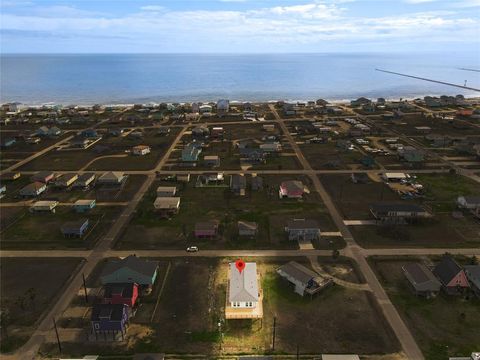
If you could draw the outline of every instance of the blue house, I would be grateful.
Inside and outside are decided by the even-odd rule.
[[[96,130],[92,129],[85,129],[87,130],[83,130],[80,135],[85,138],[94,138],[98,137],[98,134]]]
[[[103,334],[107,341],[107,335],[112,335],[112,339],[114,340],[119,332],[123,339],[126,334],[128,323],[128,306],[124,304],[94,304],[91,317],[92,332],[93,332],[97,338],[99,334]]]
[[[16,142],[17,141],[13,138],[5,138],[1,143],[1,148],[7,148],[15,144]]]
[[[84,200],[77,200],[74,204],[74,210],[78,213],[84,213],[89,211],[95,207],[96,205],[96,200],[94,199],[86,199]]]
[[[65,223],[61,228],[62,234],[66,237],[82,237],[85,233],[87,230],[89,226],[89,220],[87,219],[81,219],[83,220],[74,221]]]
[[[100,277],[102,284],[113,283],[128,283],[133,282],[138,284],[144,288],[151,288],[155,282],[158,271],[158,262],[139,258],[133,255],[131,255],[123,259],[113,260],[106,264]]]
[[[194,162],[198,161],[199,156],[202,150],[200,145],[195,143],[189,143],[182,151],[182,161],[187,162]]]

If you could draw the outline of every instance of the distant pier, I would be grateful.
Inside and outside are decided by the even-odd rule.
[[[375,70],[381,72],[407,77],[421,80],[436,83],[455,87],[473,91],[480,92],[480,89],[464,86],[447,82],[435,80],[406,74],[399,73],[391,71],[376,68]]]
[[[458,68],[461,70],[475,72],[480,72],[480,71],[479,69],[463,68]]]

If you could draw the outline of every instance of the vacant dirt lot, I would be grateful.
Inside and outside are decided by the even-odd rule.
[[[52,300],[82,260],[78,258],[51,258],[47,259],[37,258],[2,258],[1,271],[1,308],[8,313],[7,334],[5,332],[5,319],[2,325],[2,351],[10,351],[14,348],[20,346],[22,342],[26,341],[36,327],[36,322],[44,311],[52,304]]]

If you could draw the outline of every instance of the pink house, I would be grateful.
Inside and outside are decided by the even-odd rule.
[[[279,197],[282,198],[302,198],[302,197],[305,192],[305,188],[304,184],[300,181],[296,180],[291,180],[289,181],[285,181],[280,184],[279,193]]]
[[[195,227],[194,234],[196,238],[212,238],[216,236],[217,235],[218,227],[218,223],[215,221],[209,221],[207,222],[196,222]]]
[[[464,271],[455,261],[451,256],[447,255],[442,258],[442,259],[433,270],[434,275],[438,278],[442,285],[442,289],[446,294],[451,295],[457,295],[461,294],[466,290],[470,288],[469,282],[466,275]]]

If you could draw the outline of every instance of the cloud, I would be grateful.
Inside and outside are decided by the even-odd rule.
[[[167,9],[163,6],[155,5],[146,5],[148,6],[144,6],[140,7],[140,10],[144,11],[161,12],[165,11]]]
[[[124,38],[147,51],[238,51],[303,51],[321,51],[326,48],[339,48],[353,45],[360,48],[371,48],[370,44],[377,44],[382,40],[386,47],[394,48],[396,43],[439,44],[448,41],[459,43],[473,43],[479,36],[478,16],[474,14],[459,15],[454,9],[438,11],[405,13],[379,17],[351,14],[339,5],[346,0],[330,0],[309,2],[290,6],[275,6],[253,9],[229,11],[223,10],[173,10],[155,5],[143,5],[138,12],[120,16],[85,11],[72,7],[62,6],[35,8],[25,14],[2,12],[0,28],[16,35],[17,46],[21,46],[21,33],[14,33],[26,29],[53,37],[57,34],[69,34],[77,39],[86,38],[90,40],[98,36],[98,43],[103,38],[112,37],[109,46],[117,46],[120,51],[124,51]]]

